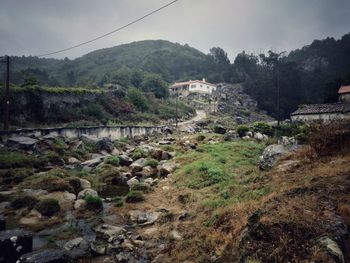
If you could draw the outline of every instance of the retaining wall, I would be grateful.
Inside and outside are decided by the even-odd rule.
[[[21,129],[10,131],[0,131],[0,138],[4,139],[15,136],[35,136],[37,137],[49,135],[56,136],[63,136],[69,138],[77,138],[83,135],[94,136],[98,138],[108,137],[113,140],[114,140],[126,137],[132,138],[136,136],[141,136],[148,135],[157,134],[161,133],[164,126],[121,126],[110,127],[106,126],[97,126],[95,127],[89,127],[67,128],[50,128],[28,129]]]

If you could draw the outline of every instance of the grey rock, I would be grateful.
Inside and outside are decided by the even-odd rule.
[[[133,160],[131,158],[124,154],[123,154],[119,156],[120,164],[120,165],[125,166],[130,166],[133,162]]]
[[[296,145],[297,143],[296,139],[293,137],[282,136],[278,141],[278,144],[280,144],[286,147],[290,147]]]
[[[105,157],[104,156],[100,156],[95,158],[94,158],[90,160],[84,161],[86,162],[81,163],[81,165],[90,167],[94,167],[101,163],[103,162],[101,161],[103,161]]]
[[[12,263],[16,262],[23,254],[31,252],[33,247],[33,236],[32,232],[21,230],[7,230],[3,231],[0,231],[0,258],[1,262]]]
[[[328,237],[324,237],[319,240],[320,244],[326,248],[329,253],[337,258],[340,263],[345,263],[345,261],[343,253],[339,246],[335,241]]]
[[[33,252],[28,254],[22,255],[19,261],[19,263],[66,263],[71,262],[72,259],[65,251],[56,249],[48,249],[46,250]]]
[[[91,189],[85,189],[81,191],[78,194],[78,199],[84,199],[87,195],[98,196],[97,192],[95,190]]]
[[[64,249],[68,251],[67,254],[68,254],[73,258],[78,258],[82,257],[86,255],[90,252],[90,245],[88,241],[81,237],[79,237],[65,243],[63,247]]]
[[[140,225],[150,225],[156,222],[159,218],[162,213],[160,212],[146,212],[139,210],[131,210],[133,211],[129,211],[130,220]]]
[[[80,184],[82,188],[82,189],[86,189],[91,188],[91,184],[88,180],[80,178],[79,181],[80,179]]]
[[[106,224],[102,224],[98,226],[95,229],[96,234],[101,238],[109,240],[113,239],[113,238],[122,234],[125,234],[127,231],[122,227],[114,226]]]
[[[164,163],[160,165],[157,168],[159,172],[159,173],[161,176],[165,176],[175,171],[176,167],[176,164],[172,163]]]
[[[16,137],[12,137],[7,140],[7,146],[11,148],[16,148],[26,150],[33,150],[36,148],[38,141],[39,140],[35,139],[29,137],[21,136],[14,136]]]
[[[127,184],[130,188],[135,185],[139,183],[139,181],[136,177],[132,177],[131,179],[127,181]]]
[[[114,145],[110,138],[104,137],[106,138],[102,138],[97,141],[96,145],[100,151],[105,151],[109,153],[111,153],[113,150],[114,149]]]
[[[259,165],[260,169],[265,170],[272,168],[273,166],[277,161],[286,151],[285,147],[282,145],[277,144],[273,144],[265,148],[263,152],[262,156],[260,156],[260,163]]]

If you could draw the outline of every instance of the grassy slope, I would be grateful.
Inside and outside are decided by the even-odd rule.
[[[162,182],[155,192],[146,195],[145,203],[124,206],[122,211],[126,213],[131,209],[155,210],[165,206],[175,214],[180,214],[184,211],[189,211],[189,218],[184,221],[174,221],[158,224],[159,231],[155,238],[167,238],[172,244],[162,259],[166,262],[209,262],[214,258],[219,262],[309,262],[313,260],[320,262],[337,262],[316,242],[321,236],[328,236],[334,239],[339,231],[339,222],[350,223],[350,211],[348,190],[350,187],[349,168],[350,155],[327,157],[310,161],[308,150],[303,149],[285,158],[301,161],[301,165],[288,171],[281,172],[274,169],[269,172],[260,172],[257,167],[258,157],[265,145],[252,142],[224,142],[213,145],[199,142],[199,150],[186,152],[179,144],[174,149],[178,151],[177,162],[181,164],[172,179]],[[183,236],[183,240],[175,241],[169,236],[169,232],[175,229]],[[254,214],[256,219],[248,235],[245,229],[249,219],[254,218]]]

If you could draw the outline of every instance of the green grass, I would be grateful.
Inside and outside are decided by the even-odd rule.
[[[119,166],[120,164],[120,160],[119,156],[109,156],[109,157],[105,159],[105,163],[108,164],[115,166]]]
[[[204,207],[211,210],[231,204],[259,198],[269,193],[271,189],[267,186],[260,186],[256,184],[264,179],[257,167],[260,155],[266,145],[253,142],[237,141],[235,142],[226,142],[214,144],[206,144],[200,145],[202,151],[192,151],[180,154],[177,158],[181,164],[179,169],[174,174],[175,181],[178,187],[183,187],[192,189],[205,191],[205,197],[201,202]]]
[[[84,199],[86,202],[86,208],[90,210],[101,210],[103,207],[103,203],[101,198],[97,196],[89,195],[87,195]]]

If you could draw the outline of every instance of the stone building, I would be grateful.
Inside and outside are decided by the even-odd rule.
[[[217,90],[216,89],[216,85],[209,83],[204,79],[202,80],[192,80],[185,82],[181,82],[175,83],[169,88],[170,90],[170,94],[173,95],[178,95],[184,97],[186,97],[192,93],[197,93],[205,95],[211,95],[213,91]]]
[[[350,102],[350,85],[346,85],[348,86],[343,86],[339,89],[338,93],[339,97],[339,102]]]
[[[293,112],[291,115],[291,121],[312,122],[327,122],[339,120],[350,120],[350,102],[344,102],[342,103],[316,104],[300,105],[297,111]]]

